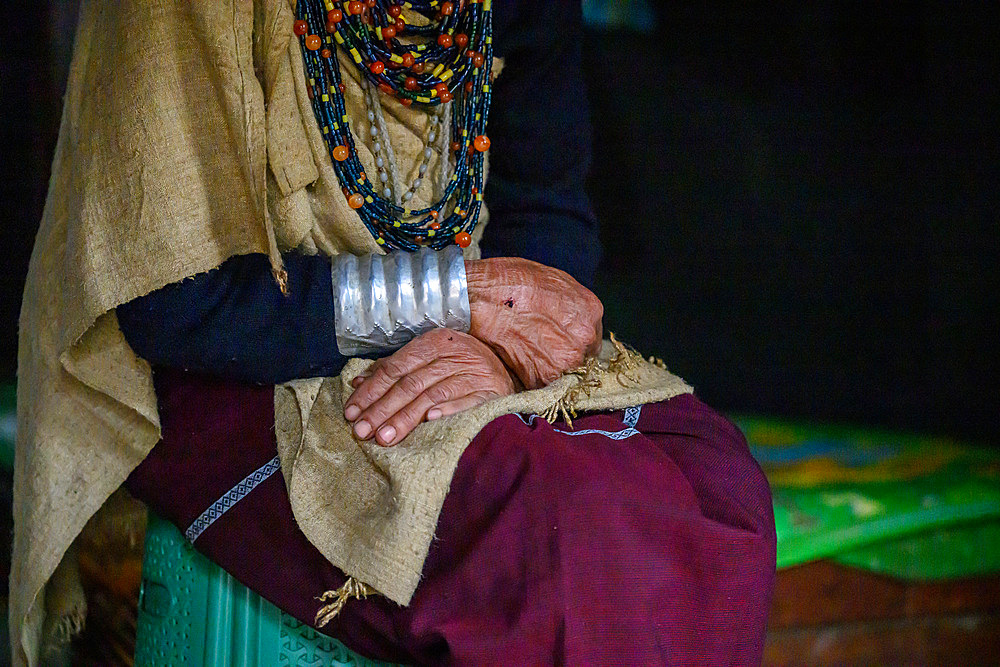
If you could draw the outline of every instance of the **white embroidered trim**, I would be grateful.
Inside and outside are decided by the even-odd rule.
[[[275,457],[242,480],[205,510],[185,531],[185,537],[192,543],[212,524],[254,489],[280,469],[280,463],[279,456]]]
[[[566,435],[570,435],[574,436],[595,434],[602,435],[614,440],[621,440],[641,433],[635,429],[641,414],[642,405],[630,407],[625,409],[623,417],[623,422],[627,428],[620,431],[609,431],[593,429],[587,429],[574,431],[570,431],[553,428],[553,430]],[[516,414],[525,424],[530,426],[539,415],[533,414],[529,415],[527,419],[522,414]]]

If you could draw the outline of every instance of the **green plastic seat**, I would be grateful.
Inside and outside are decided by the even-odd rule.
[[[241,584],[193,548],[174,525],[151,514],[147,531],[139,606],[135,664],[140,667],[185,665],[198,667],[387,667],[387,663],[377,662],[354,653],[339,641],[321,634],[286,614]]]

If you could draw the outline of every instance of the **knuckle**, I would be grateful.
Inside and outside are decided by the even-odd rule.
[[[429,400],[436,404],[447,402],[452,399],[454,391],[451,388],[451,383],[438,383],[429,388],[426,393]]]
[[[424,383],[419,375],[411,373],[403,376],[397,383],[400,389],[405,393],[411,396],[415,396],[421,393],[424,388]]]

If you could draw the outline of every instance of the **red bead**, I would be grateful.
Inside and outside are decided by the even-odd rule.
[[[455,240],[456,244],[463,248],[467,247],[471,244],[472,238],[470,234],[466,232],[460,232],[455,235]]]
[[[468,81],[465,85],[464,89],[467,94],[469,94],[472,92],[474,85],[472,81]]]
[[[429,214],[431,218],[435,219],[436,220],[439,216],[439,212],[436,210],[431,210]],[[432,227],[433,225],[438,223],[432,223]],[[439,224],[438,227],[440,226]]]
[[[410,53],[406,53],[401,57],[403,66],[408,68],[413,67],[415,61],[415,57]]]
[[[438,45],[445,48],[451,47],[453,43],[453,39],[450,35],[446,34],[442,34],[438,36],[437,41]]]
[[[422,236],[418,236],[413,240],[418,244],[422,244],[424,241],[424,237]]]
[[[436,222],[432,222],[429,226],[430,228],[435,230],[439,230],[441,226],[440,223],[435,221]]]
[[[490,145],[490,139],[485,135],[479,135],[474,139],[474,143],[475,149],[481,152],[484,152],[489,149]]]
[[[376,0],[366,0],[366,6],[369,8],[374,8],[376,5]]]
[[[465,52],[465,56],[470,59],[471,59],[476,55],[476,51],[470,49]]]
[[[326,31],[331,34],[335,33],[337,29],[337,27],[336,23],[328,22],[326,24]]]
[[[329,49],[323,48],[320,53],[321,57],[325,58],[329,58],[332,57],[332,53]]]
[[[348,5],[348,10],[350,14],[355,15],[359,15],[363,12],[364,8],[364,3],[359,0],[352,0]]]
[[[400,5],[390,5],[387,11],[390,16],[397,19],[400,15],[402,9]]]
[[[349,189],[345,186],[343,187],[342,188],[342,193],[343,193],[345,197],[349,197],[351,193]]]
[[[311,101],[314,99],[314,93],[312,89],[312,87],[308,87],[307,90],[307,95]]]
[[[454,36],[454,41],[457,46],[461,48],[465,48],[468,43],[469,39],[467,35],[463,33],[459,33]]]
[[[442,103],[447,103],[452,101],[454,96],[451,92],[445,92],[439,96]]]
[[[343,17],[343,12],[339,9],[333,9],[328,12],[327,17],[327,22],[336,24],[341,21]]]
[[[295,35],[301,36],[306,34],[308,27],[306,21],[302,20],[296,20],[293,24],[293,31]]]
[[[364,197],[358,193],[354,193],[348,197],[348,205],[353,209],[357,209],[361,208],[364,204]]]
[[[410,68],[412,72],[416,74],[420,74],[424,73],[425,69],[424,63],[416,63]]]
[[[401,18],[397,18],[394,22],[397,31],[397,35],[401,34],[405,31],[406,25],[405,21]]]
[[[478,188],[474,186],[473,188],[472,186],[471,193],[474,195],[478,194]]]
[[[438,95],[442,95],[450,91],[449,90],[447,84],[443,82],[434,85],[434,88]]]
[[[393,91],[392,87],[385,83],[380,83],[378,87],[380,91],[388,95],[392,95],[394,91]]]
[[[419,88],[419,83],[415,77],[407,77],[404,82],[404,88],[407,90],[414,91]]]
[[[390,39],[396,36],[396,29],[394,25],[388,25],[380,29],[384,39]]]
[[[343,162],[345,160],[349,157],[349,149],[344,145],[340,145],[335,147],[332,151],[332,155],[335,160],[339,162]]]
[[[411,99],[407,98],[401,98],[400,103],[407,107],[411,106],[413,101]]]
[[[317,35],[308,35],[305,39],[305,44],[308,49],[314,51],[319,49],[322,43],[322,39]]]
[[[458,141],[454,141],[450,143],[450,148],[452,152],[457,152],[461,149],[461,145]]]
[[[385,64],[380,61],[375,61],[370,64],[369,68],[372,73],[378,75],[383,73],[385,69]]]
[[[468,148],[468,155],[472,156],[475,152],[475,148],[473,145],[469,145]]]
[[[341,93],[345,92],[346,89],[345,84],[341,83],[339,85],[338,83],[338,88]]]
[[[484,55],[477,53],[472,57],[472,64],[476,67],[481,67],[484,62]]]
[[[452,2],[448,1],[442,3],[440,9],[440,13],[445,16],[451,15],[454,10],[454,6]]]

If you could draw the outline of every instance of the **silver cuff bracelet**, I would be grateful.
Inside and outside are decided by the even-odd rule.
[[[385,255],[372,254],[360,257],[345,253],[335,256],[332,261],[332,279],[336,340],[340,353],[349,356],[395,350],[410,340],[431,329],[441,327],[467,332],[470,326],[471,318],[464,261],[461,250],[456,244],[439,251],[424,248],[415,252],[396,251]]]

